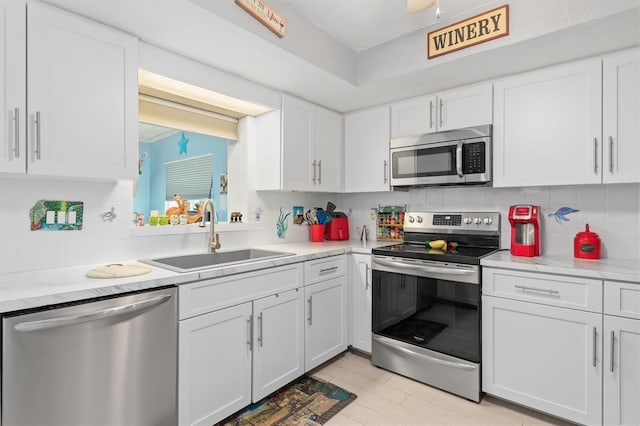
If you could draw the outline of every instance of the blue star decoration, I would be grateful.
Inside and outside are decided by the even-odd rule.
[[[182,133],[181,139],[178,143],[179,149],[179,155],[186,155],[187,153],[187,146],[189,141],[190,140],[185,137],[184,133]]]

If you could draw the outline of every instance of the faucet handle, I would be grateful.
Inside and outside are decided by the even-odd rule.
[[[218,233],[215,233],[215,237],[213,242],[211,243],[214,244],[214,249],[220,249],[221,247],[221,245],[219,235]]]

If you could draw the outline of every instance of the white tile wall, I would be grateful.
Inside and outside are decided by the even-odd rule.
[[[497,211],[502,214],[501,248],[509,248],[510,232],[507,215],[509,205],[519,203],[535,203],[541,206],[541,229],[543,254],[573,255],[573,237],[588,224],[603,240],[603,256],[627,259],[640,259],[640,184],[621,184],[532,188],[485,188],[471,187],[457,188],[445,187],[413,189],[406,192],[355,194],[265,193],[249,192],[249,213],[244,217],[253,220],[255,207],[262,206],[264,210],[261,227],[248,231],[225,232],[221,236],[223,247],[228,249],[279,242],[275,226],[281,206],[286,213],[295,205],[325,207],[328,201],[336,202],[339,211],[351,212],[350,229],[352,239],[359,239],[362,224],[370,229],[369,238],[375,238],[375,223],[370,217],[370,208],[382,205],[407,205],[410,210]],[[206,234],[190,234],[155,236],[136,236],[132,224],[132,182],[95,183],[21,177],[1,177],[0,182],[0,216],[2,220],[0,254],[0,273],[119,261],[174,254],[201,252],[206,244]],[[84,201],[84,222],[82,231],[29,231],[29,210],[38,199]],[[293,225],[290,215],[285,242],[307,241],[308,227]],[[549,215],[565,205],[580,211],[568,215],[569,222],[558,223]],[[113,223],[101,221],[99,215],[114,206],[118,215]]]
[[[2,223],[0,234],[0,274],[13,272],[133,260],[149,257],[201,252],[206,249],[207,233],[145,236],[134,235],[133,219],[132,182],[128,181],[103,183],[21,177],[0,177],[0,216]],[[223,248],[228,249],[276,243],[280,241],[295,242],[308,240],[308,226],[293,225],[289,214],[287,231],[285,240],[278,239],[275,226],[281,206],[284,212],[291,212],[293,205],[300,205],[307,209],[311,207],[325,207],[328,200],[335,203],[335,194],[279,193],[261,193],[249,192],[249,211],[244,218],[253,221],[255,208],[261,205],[264,209],[261,228],[248,231],[225,232],[221,234]],[[30,231],[29,210],[39,199],[79,201],[84,201],[83,229],[79,231]],[[102,221],[98,214],[109,211],[112,206],[117,216],[113,223]]]
[[[522,188],[481,188],[473,187],[453,188],[445,187],[412,189],[407,192],[360,194],[355,196],[350,194],[337,194],[337,203],[341,208],[353,210],[351,222],[352,231],[364,224],[375,230],[375,222],[369,218],[369,208],[381,205],[408,205],[409,210],[461,211],[465,210],[496,211],[502,213],[501,240],[501,248],[510,248],[510,227],[507,216],[509,206],[513,204],[536,204],[540,206],[542,217],[540,218],[542,249],[543,254],[573,255],[573,239],[576,233],[584,230],[585,224],[589,223],[591,231],[598,233],[602,240],[604,256],[626,259],[640,259],[640,184],[620,184],[618,185],[596,185]],[[559,223],[550,215],[561,207],[571,207],[580,211],[566,216],[569,221]]]

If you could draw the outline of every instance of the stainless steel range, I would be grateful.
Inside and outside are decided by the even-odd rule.
[[[372,360],[373,364],[477,402],[481,400],[481,275],[480,258],[499,250],[500,214],[484,212],[454,213],[443,212],[407,212],[404,221],[405,243],[373,249],[372,268],[373,287]]]

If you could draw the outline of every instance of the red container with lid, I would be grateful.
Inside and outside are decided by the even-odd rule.
[[[591,232],[587,223],[584,231],[577,233],[574,239],[574,255],[576,258],[591,259],[601,259],[601,241],[597,233]]]

